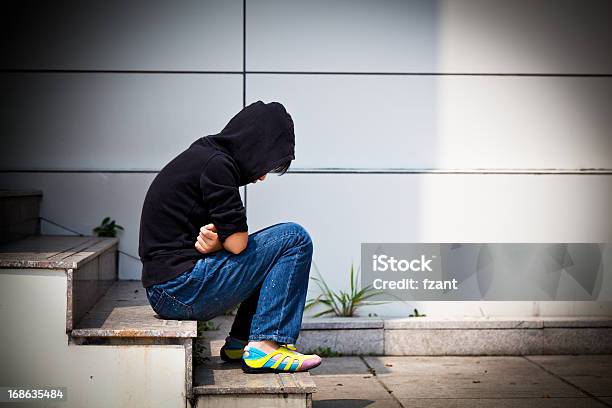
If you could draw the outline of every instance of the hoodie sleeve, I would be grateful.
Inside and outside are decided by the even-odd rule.
[[[216,226],[219,240],[223,243],[227,237],[236,232],[244,232],[248,231],[246,212],[240,196],[238,188],[239,182],[239,175],[237,170],[231,161],[222,155],[217,155],[211,159],[204,168],[200,177],[200,186],[203,196],[203,200],[206,204],[208,209],[211,222]]]

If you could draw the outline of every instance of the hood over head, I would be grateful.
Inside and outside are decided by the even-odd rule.
[[[264,103],[260,100],[245,107],[231,119],[221,132],[215,135],[206,136],[209,140],[221,147],[232,157],[238,167],[240,174],[240,185],[244,185],[252,182],[281,165],[295,158],[294,153],[295,139],[293,121],[281,103],[277,102]]]

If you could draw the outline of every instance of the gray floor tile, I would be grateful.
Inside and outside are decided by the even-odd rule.
[[[581,355],[577,356],[567,355],[561,355],[557,356],[529,356],[527,358],[541,365],[548,370],[594,395],[599,396],[612,397],[612,355]]]
[[[379,400],[357,399],[330,399],[326,400],[313,400],[313,408],[401,408],[400,404],[394,400]]]
[[[516,398],[514,399],[401,399],[400,401],[405,408],[502,408],[604,408],[605,405],[593,399],[587,398]]]
[[[312,377],[317,387],[317,392],[313,394],[313,400],[335,400],[339,399],[346,400],[369,400],[373,401],[393,399],[393,398],[379,383],[372,375],[342,375],[338,376],[330,375],[320,375]]]
[[[362,358],[353,356],[349,357],[331,357],[323,358],[321,365],[315,369],[311,370],[311,375],[315,376],[320,375],[336,375],[369,374],[368,368],[361,359]]]
[[[517,398],[582,397],[585,396],[574,388],[544,371],[521,357],[366,357],[365,359],[376,371],[378,377],[394,394],[398,398]]]

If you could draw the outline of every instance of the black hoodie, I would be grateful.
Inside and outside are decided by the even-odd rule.
[[[241,200],[238,187],[250,183],[286,162],[294,159],[294,147],[295,139],[292,119],[282,104],[277,102],[265,103],[258,101],[242,109],[233,117],[220,133],[203,137],[197,140],[165,166],[154,179],[146,194],[141,214],[139,237],[139,254],[143,264],[142,281],[144,287],[167,281],[193,268],[198,259],[208,256],[198,252],[194,246],[201,227],[211,222],[216,226],[221,242],[234,233],[248,230],[245,208]]]

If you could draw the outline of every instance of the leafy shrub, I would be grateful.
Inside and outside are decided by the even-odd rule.
[[[317,305],[324,305],[326,308],[322,311],[315,314],[314,317],[318,317],[326,315],[331,315],[347,317],[354,316],[358,308],[362,306],[364,301],[380,294],[381,291],[374,289],[370,284],[359,290],[357,289],[358,283],[358,274],[355,273],[353,264],[351,264],[349,277],[350,285],[350,289],[348,292],[343,290],[337,291],[331,290],[326,283],[319,272],[317,266],[313,265],[319,277],[310,277],[316,283],[321,291],[321,294],[314,298],[308,299],[305,306],[305,310],[309,309]]]

